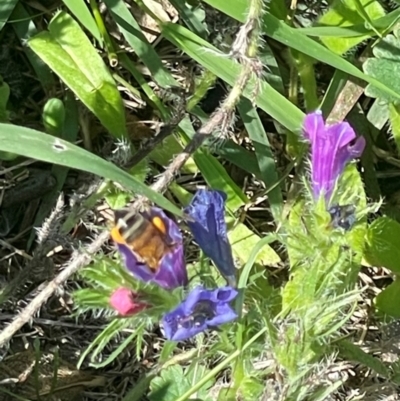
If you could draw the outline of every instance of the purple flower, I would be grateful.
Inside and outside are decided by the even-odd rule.
[[[127,208],[115,211],[116,226],[111,230],[111,236],[123,258],[127,269],[136,277],[145,282],[153,282],[166,289],[171,289],[188,285],[188,280],[184,257],[184,252],[181,232],[175,222],[166,216],[161,209],[153,207],[149,211],[133,214]]]
[[[312,182],[314,197],[318,199],[321,195],[325,196],[326,201],[329,202],[337,180],[342,173],[347,163],[353,159],[361,156],[365,146],[365,140],[362,136],[356,139],[356,135],[353,129],[347,122],[343,122],[332,125],[325,125],[321,111],[317,111],[306,115],[304,120],[303,127],[305,138],[311,142],[311,158]]]
[[[192,220],[187,222],[189,228],[193,235],[195,240],[207,256],[213,261],[220,272],[225,278],[229,286],[236,287],[235,268],[230,244],[227,235],[227,229],[224,214],[224,204],[227,196],[221,191],[199,189],[195,194],[185,211]]]
[[[162,320],[165,336],[168,340],[179,341],[185,340],[213,327],[218,326],[231,321],[238,317],[229,304],[238,294],[236,290],[228,286],[212,290],[208,290],[200,286],[195,288],[181,304],[175,309],[163,316]]]

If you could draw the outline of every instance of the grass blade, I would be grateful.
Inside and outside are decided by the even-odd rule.
[[[62,139],[56,138],[44,133],[27,128],[8,124],[0,124],[0,150],[11,152],[24,156],[89,172],[109,179],[120,183],[137,194],[143,195],[161,207],[171,212],[181,216],[182,212],[162,195],[154,191],[137,179],[113,164],[89,152]]]

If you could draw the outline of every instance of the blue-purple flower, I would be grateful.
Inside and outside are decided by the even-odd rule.
[[[115,210],[115,226],[111,232],[111,236],[114,240],[128,270],[137,278],[145,282],[153,282],[166,289],[172,289],[189,284],[185,265],[182,235],[176,223],[165,215],[161,209],[154,207],[145,212],[133,214],[127,209]]]
[[[227,196],[221,191],[200,189],[195,194],[185,211],[192,221],[188,219],[187,223],[192,234],[195,240],[203,251],[214,263],[229,285],[236,288],[235,268],[230,244],[227,235],[227,228],[224,215],[224,204]]]
[[[195,288],[181,304],[175,309],[163,316],[162,320],[165,336],[168,340],[178,341],[182,341],[194,336],[206,330],[234,320],[238,316],[229,304],[238,294],[236,290],[228,286],[211,290],[206,289],[201,286]]]
[[[361,156],[365,146],[365,139],[362,137],[357,138],[353,129],[347,122],[343,122],[332,125],[325,125],[321,111],[316,111],[305,116],[303,127],[305,138],[311,142],[311,160],[312,178],[313,194],[317,200],[322,194],[329,203],[338,178],[342,173],[347,163],[353,159]]]

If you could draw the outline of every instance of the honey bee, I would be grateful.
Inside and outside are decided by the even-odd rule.
[[[144,213],[133,213],[128,209],[121,209],[116,211],[114,220],[115,224],[111,231],[111,237],[117,243],[126,245],[154,272],[158,270],[159,264],[164,255],[170,251],[174,244],[172,240],[168,236],[166,224],[160,216],[155,216],[151,218]]]

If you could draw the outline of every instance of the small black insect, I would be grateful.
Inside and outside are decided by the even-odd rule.
[[[333,205],[327,210],[331,217],[331,225],[335,228],[341,228],[345,230],[345,231],[349,231],[354,225],[356,221],[355,213],[356,209],[354,205],[349,204],[345,205]]]

